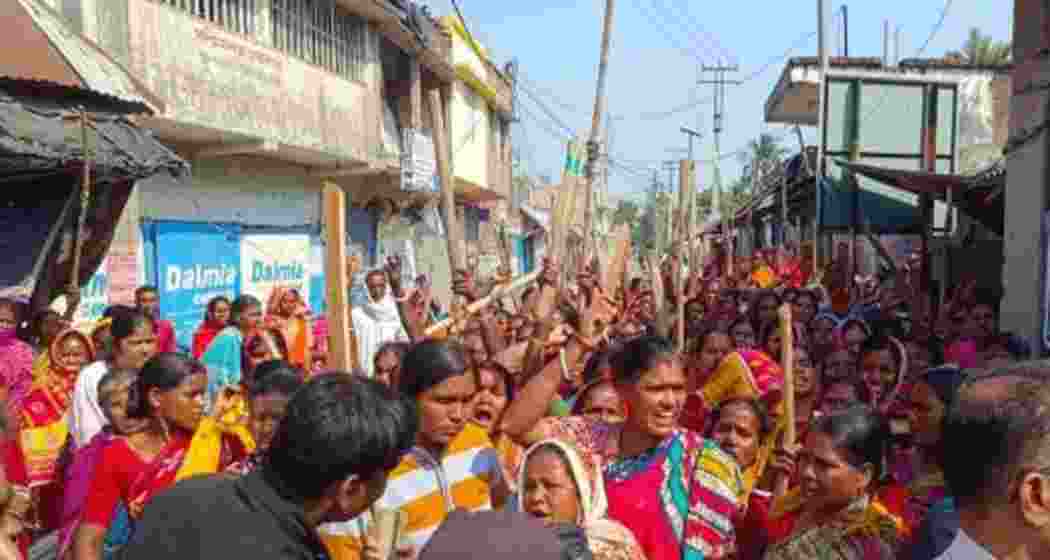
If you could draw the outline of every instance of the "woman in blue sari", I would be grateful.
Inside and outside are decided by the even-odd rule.
[[[241,295],[232,302],[230,326],[223,328],[200,359],[208,371],[208,389],[207,394],[209,403],[215,402],[220,390],[226,387],[240,384],[242,376],[243,341],[260,328],[263,316],[263,306],[259,299],[249,295]]]

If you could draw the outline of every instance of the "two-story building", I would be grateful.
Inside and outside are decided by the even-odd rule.
[[[321,182],[334,181],[349,193],[348,241],[369,267],[379,265],[390,253],[405,256],[407,274],[431,273],[438,293],[449,286],[448,262],[437,211],[437,182],[414,192],[403,191],[403,157],[429,157],[403,149],[407,145],[432,146],[430,120],[425,101],[427,91],[441,90],[457,183],[456,190],[468,237],[478,229],[479,209],[496,210],[509,191],[510,81],[490,64],[480,65],[463,58],[465,30],[437,20],[411,2],[397,0],[23,0],[49,6],[67,22],[66,33],[81,33],[118,61],[149,91],[164,102],[164,111],[139,122],[193,165],[193,186],[179,186],[159,180],[139,183],[126,209],[110,257],[137,262],[141,282],[159,286],[164,314],[176,322],[180,343],[187,343],[211,296],[247,293],[265,300],[275,285],[297,285],[317,313],[324,309]],[[466,50],[484,53],[474,44]]]

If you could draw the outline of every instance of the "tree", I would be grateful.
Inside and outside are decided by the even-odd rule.
[[[970,30],[969,36],[960,50],[947,52],[946,58],[955,60],[967,65],[978,66],[993,66],[1005,64],[1011,62],[1012,52],[1011,44],[1007,42],[996,41],[990,36],[984,35],[975,27]]]
[[[756,139],[748,142],[748,149],[738,156],[743,167],[741,177],[735,187],[749,193],[753,188],[752,182],[756,174],[760,176],[769,173],[782,166],[784,158],[788,155],[789,151],[773,134],[763,133]]]

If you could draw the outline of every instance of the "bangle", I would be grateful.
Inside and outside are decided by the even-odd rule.
[[[569,371],[567,363],[566,354],[564,347],[559,350],[559,360],[561,368],[562,374],[562,379],[567,383],[572,383],[573,380]]]

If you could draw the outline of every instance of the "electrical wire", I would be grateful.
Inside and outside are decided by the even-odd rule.
[[[818,34],[815,30],[802,35],[784,52],[771,58],[762,66],[748,74],[741,80],[741,84],[747,83],[759,77],[773,67],[787,60],[795,50],[809,43]],[[678,106],[666,111],[641,113],[635,116],[640,120],[662,120],[670,117],[713,102],[713,96],[708,96],[701,99]]]
[[[700,33],[706,39],[705,43],[719,52],[719,64],[739,63],[739,59],[735,56],[728,52],[714,34],[708,32],[692,14],[687,7],[688,2],[685,0],[677,0],[678,10],[681,14],[685,14],[685,18],[681,18],[676,19],[682,27],[686,28],[685,19],[698,29]],[[686,29],[695,42],[700,42],[697,38],[696,33]]]
[[[519,83],[519,89],[527,95],[550,119],[554,123],[572,137],[576,132],[569,126],[552,110],[541,101],[538,95],[533,92],[530,88],[526,87],[524,83]]]
[[[657,22],[652,13],[644,5],[644,0],[635,0],[635,4],[639,10],[643,12],[650,23],[660,31],[663,35],[672,45],[678,51],[687,58],[694,58],[699,62],[703,63],[705,60],[700,55],[698,51],[694,49],[689,49],[685,47],[667,30],[666,26]]]

